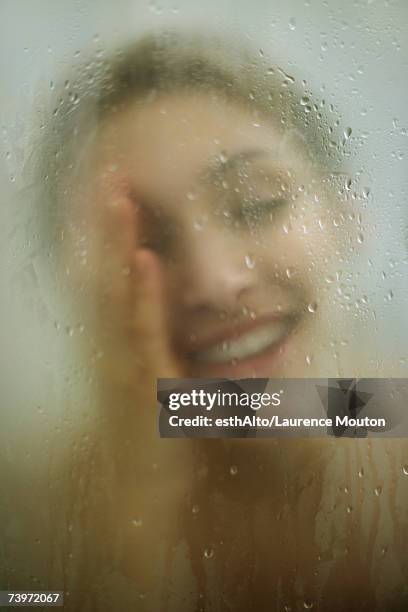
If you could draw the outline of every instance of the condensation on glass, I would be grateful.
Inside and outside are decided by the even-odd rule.
[[[2,108],[3,267],[2,424],[0,587],[10,589],[65,589],[68,610],[217,611],[272,610],[371,611],[406,610],[408,446],[405,440],[218,440],[160,440],[157,433],[155,389],[156,377],[243,378],[406,377],[407,243],[405,164],[408,120],[403,102],[407,51],[402,32],[408,16],[404,4],[303,2],[199,6],[195,3],[121,3],[121,7],[73,5],[50,14],[44,1],[34,15],[29,7],[23,26],[21,8],[3,7],[18,35],[3,34],[12,59],[1,69],[5,84]]]

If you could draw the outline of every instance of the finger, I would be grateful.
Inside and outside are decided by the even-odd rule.
[[[163,275],[159,259],[153,252],[146,249],[138,249],[133,256],[135,282],[133,327],[137,344],[136,350],[140,349],[140,353],[143,363],[140,364],[143,370],[155,378],[160,377],[175,378],[180,376],[182,365],[172,349],[171,342],[171,336],[166,315]]]
[[[102,291],[111,302],[122,303],[124,299],[128,297],[129,289],[129,279],[132,263],[132,254],[136,244],[136,211],[131,198],[127,180],[118,176],[112,178],[105,173],[99,184],[96,196],[101,213],[96,224],[96,257],[100,259],[96,264],[100,266],[99,275]]]

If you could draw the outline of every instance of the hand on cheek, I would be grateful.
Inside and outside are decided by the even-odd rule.
[[[137,203],[130,195],[130,189],[127,181],[118,177],[113,182],[109,179],[100,182],[100,193],[102,204],[100,212],[100,221],[96,228],[99,233],[98,264],[98,277],[100,281],[97,290],[100,297],[99,304],[99,315],[102,333],[107,338],[106,355],[109,362],[110,373],[117,371],[115,379],[137,384],[140,390],[155,392],[157,377],[180,377],[181,367],[171,349],[170,335],[166,321],[166,312],[163,271],[160,259],[153,251],[140,246],[140,238],[142,231],[143,217]]]

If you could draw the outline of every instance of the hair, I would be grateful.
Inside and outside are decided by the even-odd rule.
[[[301,141],[305,155],[321,168],[328,169],[332,164],[335,154],[324,114],[324,102],[313,102],[311,95],[298,85],[295,78],[285,73],[281,68],[272,66],[262,51],[256,53],[241,41],[221,39],[217,36],[191,35],[164,32],[149,34],[117,51],[109,57],[95,58],[83,63],[62,80],[56,91],[50,120],[42,123],[44,135],[40,154],[37,158],[41,196],[41,211],[38,216],[40,224],[39,234],[43,237],[46,230],[49,249],[59,242],[65,221],[64,205],[75,181],[75,174],[80,166],[81,154],[88,139],[97,132],[102,120],[116,113],[130,102],[137,99],[146,104],[161,95],[185,91],[214,95],[273,121],[283,134],[296,133],[296,138]]]

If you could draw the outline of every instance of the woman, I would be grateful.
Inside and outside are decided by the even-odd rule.
[[[272,68],[264,56],[215,39],[170,35],[149,36],[108,61],[85,65],[76,82],[68,80],[51,130],[56,138],[46,153],[47,175],[56,179],[48,197],[47,220],[54,245],[62,241],[62,284],[70,287],[88,370],[93,381],[96,412],[84,408],[86,436],[73,454],[74,463],[61,507],[70,529],[56,528],[56,538],[64,539],[62,566],[72,609],[203,610],[381,610],[387,597],[378,585],[378,572],[393,572],[378,551],[377,533],[387,540],[392,532],[380,523],[379,496],[367,498],[363,487],[385,486],[370,452],[384,453],[384,444],[371,447],[367,441],[298,441],[159,440],[157,430],[155,401],[156,377],[317,377],[377,375],[359,348],[366,341],[360,316],[350,316],[353,289],[346,276],[361,245],[358,214],[348,178],[336,184],[339,152],[323,114],[324,107],[279,68]],[[363,527],[363,503],[369,504],[369,533]],[[393,561],[403,568],[405,555],[396,545]],[[403,531],[396,509],[393,526]],[[363,300],[356,314],[365,315]],[[366,469],[364,483],[357,475]]]

